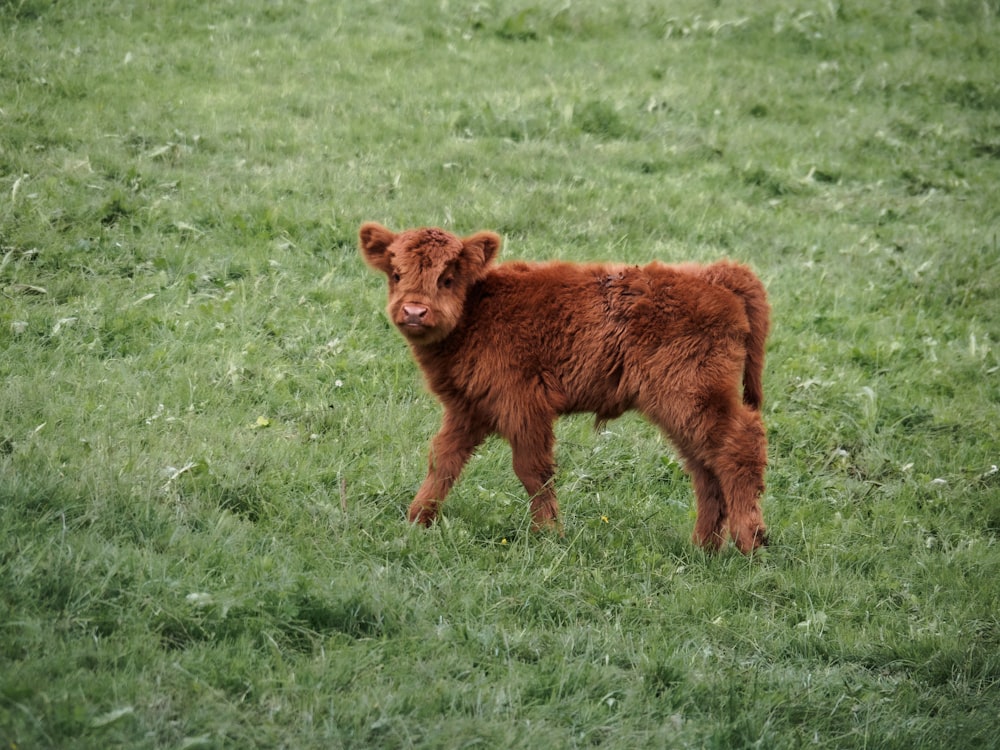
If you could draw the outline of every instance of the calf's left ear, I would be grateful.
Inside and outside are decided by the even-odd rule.
[[[495,257],[500,247],[501,237],[495,233],[487,231],[482,231],[467,237],[463,241],[464,255],[476,265],[484,269]]]
[[[396,235],[390,230],[374,221],[362,225],[359,231],[360,246],[364,260],[373,268],[387,274],[390,270],[389,257],[387,250],[394,240]]]

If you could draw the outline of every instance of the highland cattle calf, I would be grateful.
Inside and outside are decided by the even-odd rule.
[[[760,414],[765,341],[769,327],[769,308],[762,283],[747,267],[726,261],[709,265],[524,263],[493,264],[500,245],[499,235],[485,231],[463,238],[433,227],[395,233],[374,222],[360,227],[360,246],[365,261],[388,278],[388,315],[410,346],[431,390],[444,406],[443,423],[431,446],[428,474],[408,510],[409,521],[430,525],[473,450],[490,434],[499,434],[511,444],[514,471],[529,494],[534,527],[558,526],[558,507],[553,486],[554,420],[561,414],[592,411],[600,423],[636,409],[660,428],[676,446],[693,481],[697,504],[694,543],[718,549],[729,535],[744,554],[767,542],[760,504],[767,458],[765,431]]]

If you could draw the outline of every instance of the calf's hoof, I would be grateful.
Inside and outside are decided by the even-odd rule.
[[[415,500],[410,506],[408,512],[408,519],[410,523],[422,525],[429,528],[434,522],[437,515],[437,504],[424,501]]]
[[[737,547],[743,554],[748,555],[759,549],[768,545],[768,537],[766,527],[762,526],[743,529],[739,531],[731,530],[734,541]]]
[[[564,536],[564,530],[561,521],[557,518],[547,518],[543,519],[535,519],[532,523],[532,531],[537,532],[552,532],[556,533],[560,536]]]
[[[719,551],[725,543],[726,540],[724,532],[712,531],[705,534],[700,533],[696,530],[692,535],[692,540],[695,545],[699,546],[708,551],[713,552]]]
[[[537,497],[531,502],[532,526],[532,531],[554,531],[562,535],[563,531],[562,525],[559,519],[559,513],[557,501],[552,497]]]

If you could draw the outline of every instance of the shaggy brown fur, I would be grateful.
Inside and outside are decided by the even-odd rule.
[[[511,444],[514,470],[528,492],[535,527],[558,526],[558,508],[553,485],[554,420],[561,414],[593,411],[600,423],[635,408],[653,422],[675,443],[693,480],[698,510],[693,539],[698,545],[720,548],[727,530],[738,548],[747,554],[766,542],[766,529],[759,504],[766,464],[766,436],[760,413],[765,340],[769,329],[769,308],[762,284],[747,267],[728,262],[673,266],[655,262],[645,266],[516,262],[492,265],[500,245],[499,235],[484,231],[463,239],[440,229],[424,228],[395,233],[375,223],[366,223],[358,232],[364,261],[388,277],[388,315],[410,345],[430,388],[445,406],[443,424],[432,444],[428,474],[409,509],[409,520],[429,525],[474,449],[490,434],[499,434]]]

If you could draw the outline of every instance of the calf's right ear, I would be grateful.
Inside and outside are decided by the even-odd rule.
[[[367,264],[373,268],[386,274],[390,272],[389,256],[387,250],[397,236],[390,230],[376,222],[369,222],[362,225],[359,231],[359,238],[362,255]]]

